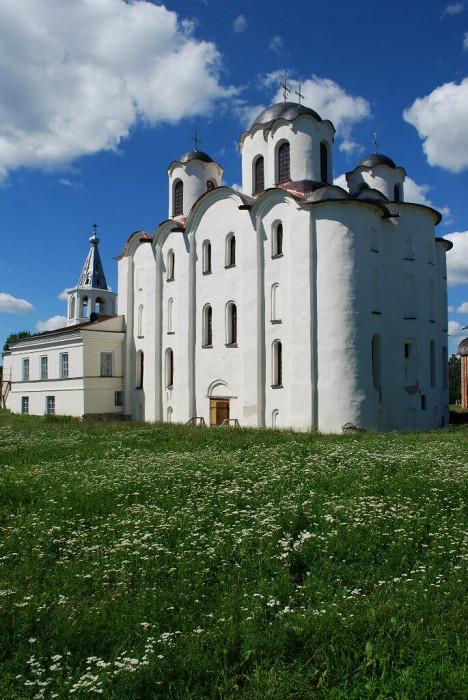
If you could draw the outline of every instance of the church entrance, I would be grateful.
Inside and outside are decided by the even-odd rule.
[[[229,407],[230,404],[229,399],[210,398],[210,425],[212,426],[221,425],[225,419],[229,419],[230,416]]]

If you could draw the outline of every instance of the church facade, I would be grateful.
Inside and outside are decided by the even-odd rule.
[[[139,231],[131,235],[118,259],[119,311],[126,319],[124,370],[124,412],[139,420],[276,427],[337,432],[348,429],[381,430],[440,427],[448,423],[446,252],[452,245],[434,234],[441,217],[437,210],[404,201],[405,170],[380,153],[365,157],[347,176],[347,190],[332,184],[334,126],[307,106],[286,102],[265,109],[238,141],[242,155],[242,193],[222,184],[222,167],[201,150],[190,151],[169,165],[169,216],[152,235]]]

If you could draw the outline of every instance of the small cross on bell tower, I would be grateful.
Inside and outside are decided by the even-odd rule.
[[[202,143],[197,134],[197,130],[196,129],[195,134],[191,139],[194,143],[194,150],[197,151],[198,149],[198,144],[200,144]]]
[[[298,100],[299,106],[301,103],[301,99],[305,99],[303,95],[301,93],[301,83],[299,83],[298,86],[298,91],[294,91],[297,96],[298,94]]]
[[[287,73],[285,70],[284,74],[283,81],[280,85],[280,86],[283,90],[283,96],[285,103],[287,100],[288,96],[291,91],[291,90],[287,85]]]
[[[372,140],[372,142],[374,146],[374,150],[377,155],[378,150],[378,146],[380,145],[377,140],[377,134],[378,133],[374,132]]]

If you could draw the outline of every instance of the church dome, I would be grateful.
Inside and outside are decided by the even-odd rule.
[[[199,160],[203,162],[210,163],[214,161],[209,155],[204,152],[195,149],[190,151],[189,151],[180,156],[181,157],[177,160],[181,163],[187,163],[194,160]]]
[[[358,167],[360,166],[367,167],[371,168],[377,165],[386,165],[392,168],[396,168],[397,167],[393,160],[386,156],[382,154],[378,153],[374,153],[366,156],[359,162]]]
[[[259,125],[268,126],[274,121],[278,119],[284,119],[288,121],[292,121],[298,116],[307,114],[312,116],[316,119],[321,122],[322,118],[315,111],[310,108],[300,104],[289,102],[285,102],[272,105],[263,110],[256,118],[251,126]]]
[[[458,347],[457,354],[463,356],[468,356],[468,338],[465,338],[465,339],[461,341]]]

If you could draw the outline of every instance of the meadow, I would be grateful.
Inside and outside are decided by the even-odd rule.
[[[463,427],[425,433],[326,436],[288,432],[136,424],[89,424],[70,419],[11,416],[3,412],[0,416],[0,699],[5,700],[100,697],[113,700],[300,699],[467,698],[468,606],[468,430]]]

